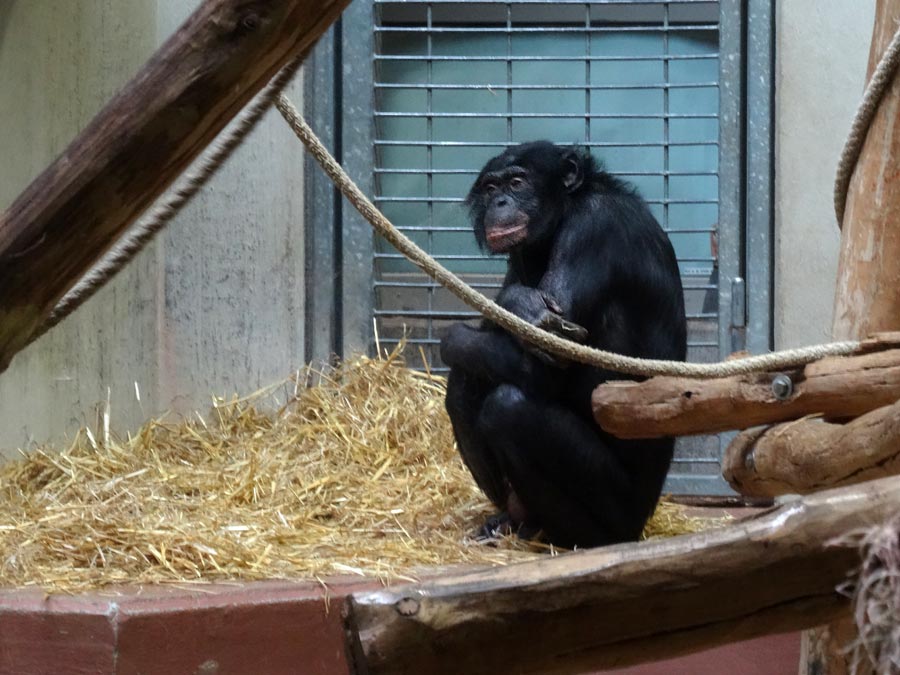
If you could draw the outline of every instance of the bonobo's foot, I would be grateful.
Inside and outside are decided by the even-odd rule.
[[[479,529],[475,532],[475,539],[478,541],[491,541],[514,534],[519,538],[525,540],[535,539],[542,533],[540,529],[529,525],[525,523],[518,523],[513,520],[508,513],[504,511],[489,517]]]

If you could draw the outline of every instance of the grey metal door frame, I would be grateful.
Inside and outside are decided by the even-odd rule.
[[[719,333],[720,357],[741,349],[760,354],[772,348],[773,150],[774,0],[720,0],[719,253]],[[327,179],[310,160],[307,165],[306,212],[307,254],[307,361],[371,350],[373,341],[372,317],[374,313],[373,238],[370,227],[337,194]],[[305,113],[351,175],[368,194],[374,193],[373,0],[355,0],[335,27],[317,45],[305,67]],[[673,493],[730,494],[730,489],[719,475],[674,475],[666,488]],[[721,434],[719,440],[720,455],[734,434]]]
[[[315,363],[371,350],[373,333],[371,320],[374,306],[373,273],[373,237],[371,226],[347,203],[311,157],[307,157],[304,167],[305,173],[306,317],[305,361]],[[370,0],[358,0],[350,5],[340,19],[312,50],[303,67],[305,115],[316,132],[350,176],[365,193],[371,195],[373,190],[373,39],[373,8]]]

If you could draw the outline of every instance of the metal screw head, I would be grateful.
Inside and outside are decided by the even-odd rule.
[[[781,373],[774,377],[771,384],[772,391],[776,399],[783,401],[791,397],[793,393],[793,383],[791,379],[788,375]]]

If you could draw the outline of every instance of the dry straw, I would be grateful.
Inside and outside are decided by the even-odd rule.
[[[472,540],[469,534],[490,509],[454,450],[451,429],[443,407],[444,379],[405,368],[399,349],[381,359],[360,358],[325,373],[301,372],[287,384],[287,402],[279,406],[275,387],[241,400],[217,401],[208,420],[199,418],[172,423],[151,421],[126,441],[82,429],[66,449],[41,448],[0,468],[0,586],[40,586],[53,591],[75,591],[121,583],[176,583],[279,578],[323,579],[330,576],[352,574],[386,580],[418,579],[424,570],[456,564],[501,565],[546,554],[546,549],[510,537],[490,546]],[[686,517],[681,507],[663,503],[647,529],[654,534],[676,534],[696,530],[717,522]]]

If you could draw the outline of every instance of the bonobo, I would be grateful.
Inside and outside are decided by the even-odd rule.
[[[610,371],[563,361],[524,343],[485,320],[478,327],[453,324],[441,344],[441,358],[449,367],[446,402],[460,453],[479,486],[501,511],[484,525],[483,534],[512,530],[529,537],[541,532],[550,542],[563,547],[587,547],[637,539],[659,498],[673,454],[673,439],[621,440],[604,433],[593,420],[590,404],[592,390],[601,382],[628,377]],[[686,354],[686,325],[682,285],[672,244],[643,201],[629,186],[602,170],[587,151],[541,141],[511,147],[484,165],[467,198],[477,242],[494,254],[508,254],[508,268],[497,303],[528,322],[595,347],[637,357],[683,361]]]

